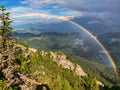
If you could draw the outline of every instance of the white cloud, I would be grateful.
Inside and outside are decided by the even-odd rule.
[[[98,14],[98,15],[104,12],[105,11],[100,11],[104,9],[107,2],[112,1],[110,0],[105,0],[107,1],[99,0],[86,0],[88,1],[84,0],[53,0],[55,1],[51,0],[25,0],[20,3],[25,4],[33,8],[41,8],[48,7],[50,6],[54,8],[52,9],[57,9],[59,13],[59,10],[63,9],[68,10],[66,13],[63,14],[68,14],[68,12],[70,16],[71,14],[75,16],[81,16],[81,13],[84,13],[84,15],[93,15]],[[60,6],[62,8],[57,8]],[[95,10],[98,9],[97,11]]]
[[[49,14],[49,12],[47,11],[42,10],[34,9],[27,7],[14,7],[8,10],[8,11],[12,12],[12,16],[14,17],[18,17],[25,14],[30,13],[42,13]]]
[[[92,20],[94,21],[89,21],[86,23],[90,25],[91,24],[96,24],[100,22],[96,20]]]
[[[71,10],[65,13],[68,14],[66,15],[78,17],[83,16],[83,12],[77,11],[75,10]]]
[[[63,17],[62,19],[66,18],[67,17],[71,18],[85,16],[92,16],[96,15],[94,16],[100,15],[100,13],[92,12],[91,12],[85,8],[91,7],[89,6],[94,4],[92,3],[96,3],[98,1],[92,0],[93,1],[87,0],[89,1],[81,0],[53,0],[55,1],[51,0],[25,0],[20,2],[23,4],[26,4],[26,6],[16,7],[10,9],[9,11],[12,12],[12,15],[11,15],[14,20],[15,23],[28,23],[43,22],[43,23],[46,22],[55,22],[62,21],[64,20],[60,20],[59,16]],[[47,7],[51,6],[53,11],[54,11],[55,8],[58,11],[54,14],[52,11],[51,13],[51,9],[46,10],[45,11],[43,7],[47,6],[45,7]],[[90,4],[87,3],[89,2]],[[101,0],[97,0],[99,1]],[[67,11],[64,11],[65,10]]]
[[[51,0],[25,0],[20,2],[23,4],[27,4],[25,5],[32,6],[34,8],[35,7],[39,7],[37,8],[41,7],[46,6],[53,4],[55,4],[63,6],[64,8],[76,10],[80,10],[84,9],[84,10],[89,7],[89,8],[92,7],[98,7],[96,5],[100,6],[102,2],[103,5],[104,3],[105,2],[109,0],[107,0],[103,2],[103,0],[86,0],[88,1],[84,0],[53,0],[55,1]]]
[[[56,1],[50,0],[35,0],[37,1],[33,0],[25,0],[20,2],[23,4],[25,4],[36,7],[40,7],[45,6],[51,4],[56,4],[54,3],[58,4],[57,3],[59,4],[64,2],[64,0],[54,0]]]
[[[32,23],[36,23],[40,22],[45,23],[60,22],[67,20],[68,20],[69,17],[69,19],[73,19],[73,18],[82,16],[87,15],[91,15],[90,13],[75,11],[77,10],[71,10],[63,13],[63,15],[55,15],[47,11],[43,10],[38,10],[26,7],[16,7],[11,9],[8,11],[12,12],[12,15],[11,16],[14,22],[14,24],[19,24]]]
[[[11,18],[12,18],[15,24],[28,23],[44,22],[42,23],[47,22],[50,21],[48,22],[58,21],[57,18],[58,16],[52,14],[47,11],[43,10],[34,9],[27,7],[13,7],[15,8],[11,8],[11,9],[7,11],[13,12],[11,14]]]
[[[15,24],[29,23],[44,22],[42,23],[51,22],[59,22],[64,21],[64,20],[66,17],[73,18],[77,16],[82,16],[82,12],[81,12],[74,10],[70,10],[63,13],[64,12],[60,12],[64,14],[60,15],[55,15],[50,12],[45,10],[32,8],[27,6],[27,7],[20,6],[18,7],[14,7],[8,10],[8,11],[12,12],[11,15],[12,18]],[[60,17],[65,17],[63,18],[58,18]]]
[[[85,10],[85,7],[83,6],[84,2],[84,0],[53,0],[55,1],[51,0],[25,0],[20,2],[23,4],[25,4],[33,8],[43,8],[49,6],[50,4],[52,8],[53,6],[53,9],[59,9],[57,10],[62,9],[72,10],[70,11],[75,10],[81,11]],[[60,8],[57,7],[60,6]]]

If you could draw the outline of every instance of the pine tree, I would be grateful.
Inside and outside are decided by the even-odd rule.
[[[0,68],[2,71],[4,75],[4,79],[7,80],[7,85],[8,87],[12,85],[16,78],[15,75],[14,71],[15,73],[15,67],[13,66],[14,64],[15,57],[14,52],[14,48],[13,48],[15,44],[15,39],[10,37],[10,36],[13,32],[13,28],[11,26],[12,21],[11,20],[9,17],[9,14],[11,13],[7,12],[6,13],[6,8],[4,6],[5,5],[0,6],[1,13],[0,16],[1,24],[0,28],[1,44],[0,53],[2,54],[1,57],[0,64]]]
[[[7,48],[7,41],[9,38],[9,34],[10,36],[13,32],[13,28],[11,26],[12,20],[9,18],[10,12],[6,12],[6,8],[4,6],[5,5],[0,6],[0,9],[2,14],[0,14],[0,18],[2,22],[1,21],[2,25],[0,28],[1,29],[0,34],[2,37],[2,54]]]

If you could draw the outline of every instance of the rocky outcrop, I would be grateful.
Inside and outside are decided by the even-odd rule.
[[[64,68],[71,69],[69,70],[75,71],[76,74],[80,76],[87,76],[87,75],[80,66],[80,65],[74,63],[69,60],[71,59],[68,59],[66,55],[65,55],[61,52],[56,52],[48,51],[50,52],[42,51],[40,52],[43,57],[45,57],[49,55],[50,55],[50,56],[54,62],[55,62],[59,65],[60,65]]]
[[[97,84],[102,87],[104,87],[104,84],[102,82],[98,81],[97,80]]]

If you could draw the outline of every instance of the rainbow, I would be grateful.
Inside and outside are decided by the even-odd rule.
[[[87,34],[94,40],[95,40],[95,42],[99,45],[106,55],[110,62],[113,67],[116,74],[117,75],[118,74],[117,71],[117,67],[113,59],[110,54],[107,50],[102,44],[96,37],[97,36],[95,36],[90,32],[91,31],[87,29],[80,24],[76,23],[77,22],[72,21],[71,17],[61,16],[57,16],[45,15],[47,17],[52,17],[62,20],[66,21],[79,28],[85,32]],[[24,15],[14,17],[12,18],[26,17],[36,16],[43,17],[44,15],[44,14],[38,13],[31,13],[33,14],[29,13]]]
[[[102,48],[104,52],[107,56],[107,57],[109,60],[114,69],[114,70],[117,75],[117,66],[114,61],[110,54],[100,41],[96,38],[97,37],[93,35],[90,31],[90,30],[87,29],[80,24],[76,23],[77,22],[71,21],[73,20],[68,17],[59,17],[59,19],[63,19],[68,22],[72,24],[73,25],[74,25],[82,30],[89,35],[92,39],[96,41],[98,45]]]

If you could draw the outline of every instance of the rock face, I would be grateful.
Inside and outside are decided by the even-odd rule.
[[[68,59],[66,55],[65,55],[61,52],[57,52],[47,51],[49,52],[45,51],[40,51],[40,54],[44,57],[48,55],[50,55],[50,56],[53,60],[55,62],[59,65],[60,65],[64,68],[71,69],[69,70],[74,70],[77,75],[82,76],[87,76],[87,75],[80,66],[80,65],[72,63],[70,60],[71,59]],[[31,48],[30,47],[30,51],[36,52],[38,50]]]
[[[69,70],[75,71],[76,74],[80,76],[87,76],[87,75],[79,65],[71,62],[70,59],[67,58],[66,55],[65,55],[61,52],[56,52],[48,51],[50,52],[43,51],[39,52],[41,53],[41,55],[45,57],[45,56],[50,55],[50,56],[54,61],[55,62],[59,65],[60,65],[64,68],[71,69]]]
[[[77,65],[75,71],[77,74],[78,75],[83,76],[87,76],[87,75],[79,65]]]

